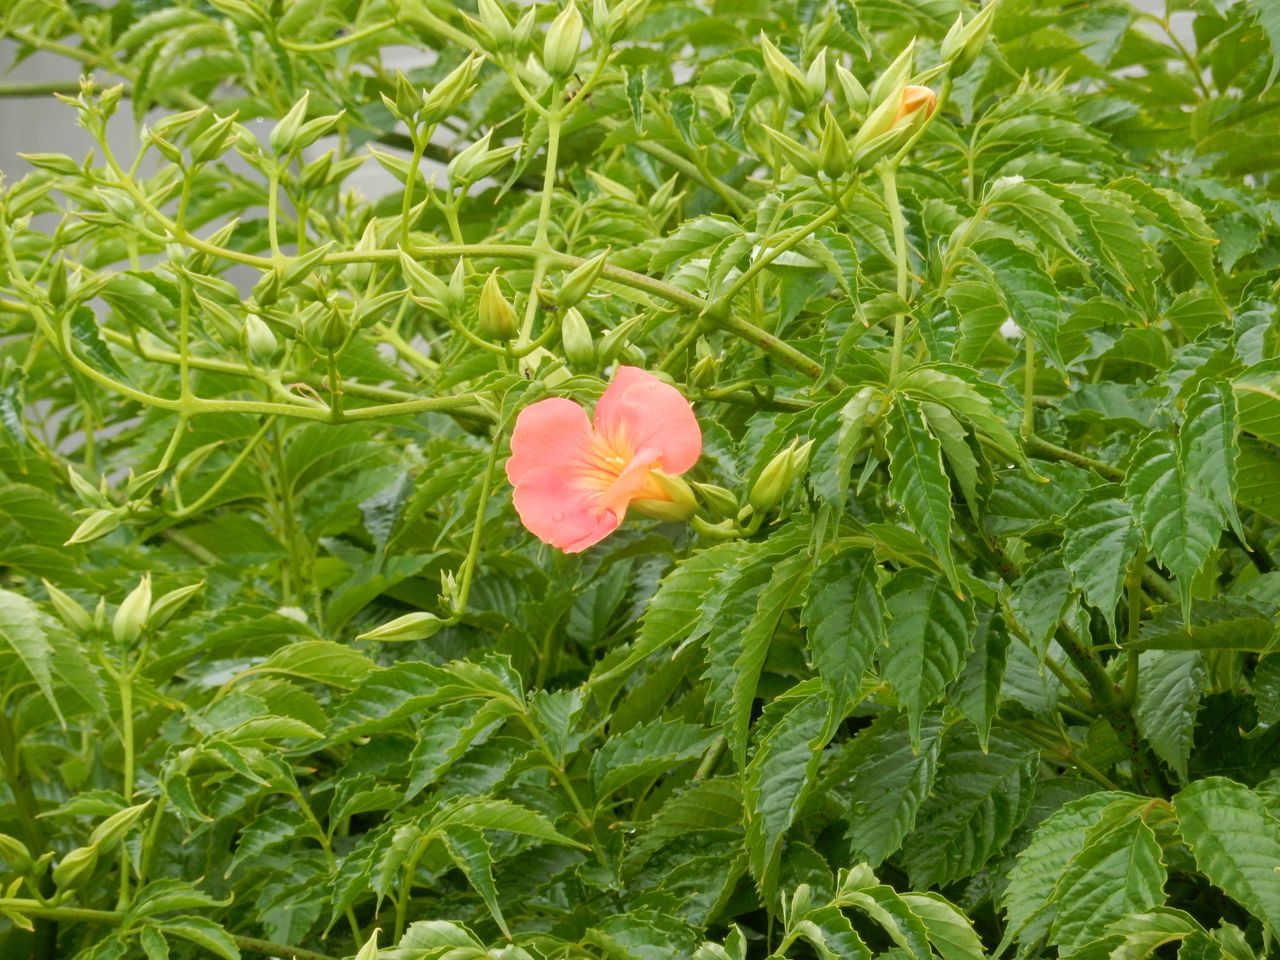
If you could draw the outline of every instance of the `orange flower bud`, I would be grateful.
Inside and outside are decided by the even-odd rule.
[[[917,85],[908,85],[903,89],[902,100],[893,122],[893,126],[897,126],[898,122],[919,110],[924,108],[926,117],[931,115],[937,104],[937,95],[931,88]]]

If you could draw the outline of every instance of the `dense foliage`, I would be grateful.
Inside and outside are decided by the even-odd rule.
[[[81,82],[0,93],[58,95],[46,122],[82,126],[97,145],[88,156],[29,155],[0,192],[0,955],[8,957],[591,958],[977,958],[994,955],[1211,960],[1280,956],[1280,611],[1280,178],[1280,7],[1271,2],[998,0],[630,0],[456,7],[446,0],[2,0],[0,32],[23,55],[62,56]],[[503,469],[518,412],[551,395],[592,405],[619,364],[659,373],[695,405],[704,447],[689,482],[699,512],[651,510],[579,554],[543,546],[521,526]]]

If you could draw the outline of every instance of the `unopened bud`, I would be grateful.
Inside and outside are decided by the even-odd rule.
[[[914,39],[875,80],[869,92],[869,100],[872,107],[877,107],[906,85],[911,73],[914,56]]]
[[[257,366],[267,366],[274,360],[279,351],[279,344],[275,335],[267,324],[256,313],[248,313],[242,333],[242,346],[252,363]]]
[[[239,138],[239,134],[235,127],[235,115],[217,119],[190,144],[191,158],[194,164],[202,164],[218,158],[235,144]],[[212,235],[207,242],[214,243]]]
[[[702,389],[707,389],[714,385],[717,379],[721,361],[719,357],[708,355],[700,358],[695,362],[689,373],[689,382],[692,386]]]
[[[149,617],[149,622],[154,629],[164,626],[184,606],[203,589],[205,581],[201,580],[194,584],[176,589],[171,591],[153,603]]]
[[[151,584],[150,573],[143,575],[138,585],[122,602],[117,610],[112,623],[113,634],[118,644],[125,645],[133,643],[138,637],[146,625],[151,605]]]
[[[530,44],[536,24],[536,9],[531,4],[517,22],[514,29],[513,46],[516,51],[522,51]],[[534,60],[531,54],[528,60]]]
[[[824,120],[819,149],[819,159],[822,170],[828,177],[834,180],[843,176],[849,169],[852,159],[852,153],[846,138],[828,107],[824,109]]]
[[[816,56],[806,72],[805,77],[805,89],[810,106],[817,103],[825,94],[827,86],[827,51],[824,47]]]
[[[82,634],[91,632],[94,625],[91,616],[80,605],[64,592],[46,580],[41,580],[44,586],[56,613],[60,620],[75,632]]]
[[[856,76],[841,64],[837,63],[835,69],[838,82],[846,104],[852,112],[860,116],[864,116],[869,106],[869,94]]]
[[[33,860],[27,847],[20,840],[5,834],[0,834],[0,859],[7,863],[14,871],[24,874],[31,868]]]
[[[805,113],[816,99],[811,94],[808,79],[804,73],[794,64],[762,33],[760,39],[765,67],[777,95],[795,109]]]
[[[958,16],[955,23],[944,39],[939,52],[943,61],[949,62],[948,71],[953,78],[968,71],[980,54],[989,36],[998,0],[991,0],[968,25],[964,24],[962,16]]]
[[[453,300],[449,285],[416,261],[402,249],[399,256],[402,273],[412,292],[415,302],[441,317],[447,319],[450,315]]]
[[[478,0],[477,7],[480,22],[491,38],[496,51],[505,50],[511,47],[514,36],[510,20],[505,12],[496,0]]]
[[[563,80],[570,76],[576,68],[580,50],[584,26],[583,20],[577,8],[576,0],[568,0],[564,9],[558,14],[549,27],[544,41],[543,56],[543,67],[552,78]]]
[[[117,510],[104,508],[95,511],[84,520],[64,545],[70,545],[90,542],[105,536],[113,531],[120,525],[121,515]]]
[[[571,368],[580,371],[589,371],[594,369],[596,361],[596,349],[590,330],[582,314],[576,308],[572,307],[565,311],[561,321],[561,337],[565,356]]]
[[[126,808],[110,816],[95,828],[90,837],[90,847],[111,847],[120,841],[137,822],[141,815],[150,804],[149,800],[144,803]]]
[[[898,126],[902,121],[918,111],[923,111],[926,118],[932,115],[937,103],[937,94],[931,89],[925,86],[909,85],[904,88],[899,107],[894,117],[893,126]]]
[[[74,889],[90,875],[96,866],[98,857],[97,847],[93,846],[84,846],[71,851],[52,870],[52,878],[58,892],[66,892]]]
[[[378,943],[379,930],[375,929],[369,939],[360,949],[356,955],[354,960],[377,960],[379,952]]]
[[[713,511],[719,516],[731,518],[735,516],[740,508],[737,498],[732,491],[717,485],[694,482],[693,487]]]
[[[762,125],[765,132],[778,148],[783,158],[800,173],[809,176],[815,176],[818,171],[818,158],[811,150],[785,134],[766,125]]]
[[[806,470],[813,440],[797,447],[795,442],[774,456],[761,472],[748,497],[749,505],[755,514],[764,515],[778,503],[796,478]]]
[[[481,335],[492,341],[507,341],[514,338],[518,333],[516,313],[512,305],[503,294],[498,281],[496,267],[482,287],[478,305],[477,328]]]
[[[420,112],[421,119],[427,123],[437,123],[451,115],[475,90],[474,81],[484,61],[482,56],[472,54],[435,86],[424,98]]]
[[[561,307],[573,307],[586,297],[603,272],[610,251],[606,250],[578,266],[567,275],[556,295],[556,303]]]
[[[416,612],[405,615],[359,635],[356,639],[383,642],[403,642],[427,639],[435,635],[446,623],[437,616],[428,612]]]
[[[277,302],[282,290],[282,273],[274,268],[265,272],[261,278],[254,286],[251,292],[254,300],[261,306],[269,306]]]
[[[275,126],[270,134],[269,141],[272,151],[278,156],[284,156],[294,152],[299,132],[306,117],[310,94],[309,89]]]
[[[519,148],[515,146],[507,146],[490,149],[489,145],[492,132],[490,129],[483,137],[460,152],[448,163],[447,174],[450,184],[472,183],[496,172],[509,162]]]
[[[68,270],[64,259],[60,255],[50,268],[50,274],[47,287],[47,293],[50,303],[56,308],[61,307],[66,301],[69,287],[68,280]]]

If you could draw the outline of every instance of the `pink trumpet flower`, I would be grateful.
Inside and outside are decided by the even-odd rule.
[[[592,423],[582,405],[565,398],[547,398],[522,409],[516,420],[506,472],[514,490],[514,504],[524,526],[541,540],[568,553],[579,552],[603,539],[620,525],[629,506],[649,515],[669,519],[686,519],[695,508],[692,493],[678,476],[693,467],[701,453],[701,432],[689,402],[673,387],[637,367],[621,366],[596,406]]]

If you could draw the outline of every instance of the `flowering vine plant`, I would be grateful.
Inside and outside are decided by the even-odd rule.
[[[0,110],[21,153],[0,158],[0,958],[96,960],[286,957],[301,960],[806,960],[1027,958],[1249,960],[1280,956],[1280,330],[1279,11],[1267,0],[780,0],[461,0],[0,0]],[[83,138],[74,150],[49,149],[51,131]]]

